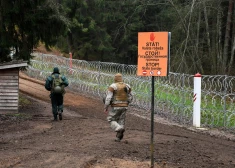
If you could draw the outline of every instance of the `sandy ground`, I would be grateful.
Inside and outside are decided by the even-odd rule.
[[[115,142],[115,132],[112,131],[106,119],[106,115],[103,111],[103,104],[101,100],[87,97],[79,93],[74,92],[67,89],[64,102],[65,108],[62,121],[52,122],[52,116],[49,92],[44,89],[44,81],[40,81],[33,79],[27,79],[21,73],[20,86],[20,93],[25,101],[20,107],[18,114],[0,115],[0,168],[66,168],[150,168],[150,139],[151,135],[150,128],[151,124],[148,118],[151,115],[139,109],[130,108],[127,115],[126,126],[126,130],[123,141],[119,142]],[[232,135],[228,135],[217,131],[201,131],[193,129],[187,129],[156,118],[154,130],[154,167],[158,168],[162,167],[167,168],[197,168],[201,167],[210,168],[235,168],[235,142]],[[142,113],[146,117],[140,117]]]

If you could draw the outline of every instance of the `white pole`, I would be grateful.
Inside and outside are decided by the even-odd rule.
[[[193,114],[193,126],[198,127],[200,127],[201,115],[200,109],[201,103],[201,74],[198,73],[194,75],[194,94],[193,99],[194,103]]]

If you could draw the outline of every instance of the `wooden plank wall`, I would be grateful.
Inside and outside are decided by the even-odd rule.
[[[0,113],[17,112],[18,112],[19,93],[19,68],[11,68],[9,69],[0,69]]]

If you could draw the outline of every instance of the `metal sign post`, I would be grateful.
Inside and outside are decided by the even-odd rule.
[[[151,105],[151,146],[150,144],[151,148],[151,168],[155,167],[154,166],[154,76],[152,76],[152,90]]]
[[[151,108],[151,142],[150,146],[151,154],[151,168],[154,168],[154,98],[155,94],[154,87],[154,76],[167,76],[169,72],[169,55],[170,51],[169,50],[170,46],[169,43],[171,35],[169,32],[139,32],[138,35],[138,58],[137,75],[142,76],[151,76],[152,78],[152,87]]]

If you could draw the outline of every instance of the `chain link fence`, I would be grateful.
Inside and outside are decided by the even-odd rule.
[[[137,65],[129,65],[95,61],[88,61],[72,59],[53,55],[34,53],[31,63],[26,72],[29,76],[43,80],[50,75],[55,66],[59,67],[62,74],[64,74],[69,80],[69,88],[87,95],[102,99],[105,95],[106,90],[111,83],[113,83],[114,74],[119,73],[123,73],[124,81],[132,86],[133,99],[131,105],[145,110],[144,111],[150,113],[151,105],[151,81],[151,77],[136,76]],[[167,77],[154,77],[155,92],[154,95],[155,100],[154,107],[155,114],[168,120],[177,122],[184,125],[192,125],[193,107],[193,101],[194,75],[174,73],[171,71]],[[235,117],[234,102],[235,96],[234,92],[235,86],[235,76],[217,75],[202,75],[201,111],[201,124],[205,127],[210,127],[225,128],[233,131],[235,127]]]

